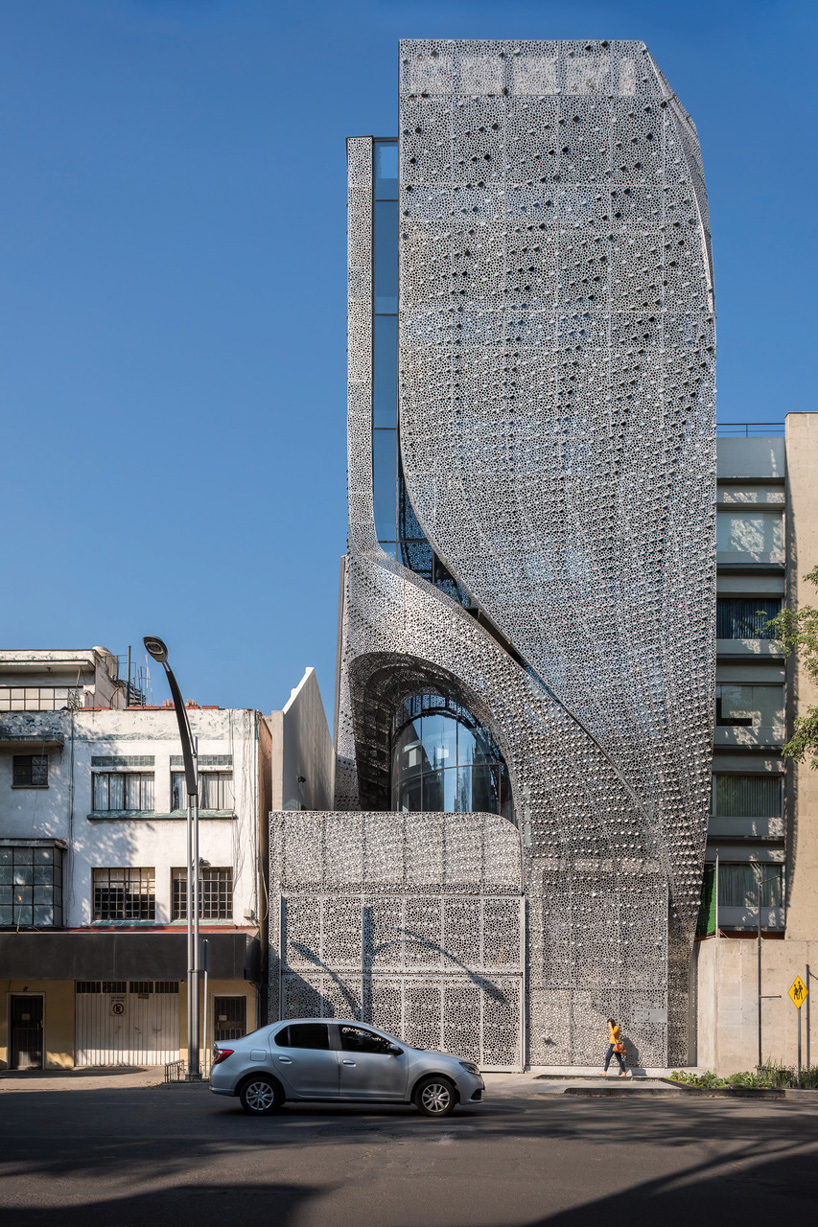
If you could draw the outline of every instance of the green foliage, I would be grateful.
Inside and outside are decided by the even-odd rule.
[[[673,1071],[670,1076],[671,1081],[701,1089],[728,1089],[733,1088],[766,1089],[789,1088],[818,1089],[818,1066],[802,1069],[800,1080],[796,1069],[768,1061],[760,1070],[739,1072],[723,1078],[708,1070],[699,1075],[685,1071]]]
[[[782,647],[787,656],[797,655],[800,666],[811,679],[818,682],[818,607],[804,606],[798,610],[784,609],[766,624]],[[805,714],[796,716],[793,727],[793,735],[783,748],[783,755],[800,763],[809,758],[812,769],[818,769],[818,707],[808,707]],[[818,565],[802,578],[818,588]]]

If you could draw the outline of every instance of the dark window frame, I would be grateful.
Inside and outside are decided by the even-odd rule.
[[[200,899],[200,919],[233,921],[233,904],[234,878],[232,865],[222,867],[202,867],[200,871],[199,889]],[[171,869],[172,921],[187,920],[187,869],[180,867],[176,867]]]
[[[155,867],[95,867],[92,878],[94,922],[108,923],[113,922],[156,922]]]
[[[33,754],[13,755],[12,774],[13,788],[49,788],[49,754]]]

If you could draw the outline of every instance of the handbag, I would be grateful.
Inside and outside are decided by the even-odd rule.
[[[621,1041],[613,1045],[613,1053],[625,1054],[626,1048],[624,1042]]]

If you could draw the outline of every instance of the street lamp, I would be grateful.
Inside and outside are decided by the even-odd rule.
[[[187,1013],[188,1035],[188,1079],[200,1079],[199,992],[199,915],[200,911],[199,868],[199,815],[197,749],[192,735],[187,713],[178,684],[168,662],[168,649],[162,640],[154,636],[143,637],[143,643],[149,655],[164,667],[170,688],[177,719],[182,749],[188,803],[187,808]]]
[[[757,886],[757,1015],[758,1049],[757,1067],[761,1070],[762,1064],[762,951],[761,920],[761,907],[762,889],[767,883],[779,880],[777,874],[764,877],[759,873],[759,878]]]

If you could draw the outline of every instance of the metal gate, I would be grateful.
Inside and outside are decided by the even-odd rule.
[[[179,1059],[180,1037],[179,1014],[179,984],[175,981],[79,981],[76,985],[76,1065],[158,1065]]]

